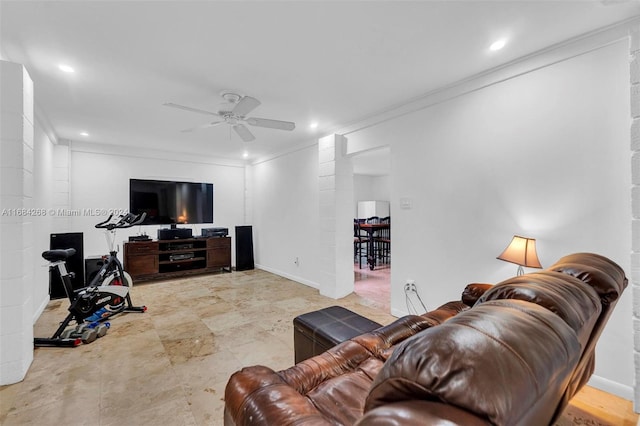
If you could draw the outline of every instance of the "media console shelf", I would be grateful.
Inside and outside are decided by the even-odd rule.
[[[195,274],[205,273],[223,270],[231,271],[231,237],[212,237],[210,238],[197,238],[150,241],[137,241],[124,243],[124,269],[136,280],[145,280],[174,277]]]

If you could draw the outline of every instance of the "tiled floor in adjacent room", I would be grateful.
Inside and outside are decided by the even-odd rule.
[[[317,290],[260,270],[254,270],[140,284],[132,288],[133,303],[148,306],[148,312],[143,314],[127,314],[114,318],[108,334],[93,343],[75,348],[40,348],[35,350],[33,362],[24,380],[17,384],[0,387],[0,425],[13,425],[222,425],[224,387],[230,375],[242,366],[262,364],[278,370],[293,365],[293,318],[299,314],[338,304],[383,324],[389,324],[394,318],[378,308],[375,302],[355,294],[336,301],[319,295]],[[68,304],[67,300],[53,300],[35,325],[35,336],[49,336],[64,316]],[[631,419],[630,402],[623,401],[615,410],[624,409],[627,417]],[[605,410],[612,404],[605,403]]]
[[[372,305],[378,308],[384,312],[390,313],[390,283],[391,265],[387,263],[378,265],[371,271],[366,264],[361,269],[356,262],[354,265],[354,292],[358,295],[370,301]]]

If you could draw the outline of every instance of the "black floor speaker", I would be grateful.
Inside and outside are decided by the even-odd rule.
[[[105,260],[100,256],[93,257],[89,257],[84,260],[85,280],[85,286],[89,285],[94,278],[105,263]]]
[[[254,269],[254,256],[253,249],[252,226],[235,226],[236,268],[237,271],[249,270]]]
[[[83,232],[67,233],[50,234],[50,250],[73,248],[77,251],[75,254],[66,260],[66,268],[68,272],[72,272],[76,275],[71,279],[73,289],[78,289],[84,287],[84,280],[85,276],[84,271],[83,236]],[[53,299],[66,298],[67,295],[58,272],[57,268],[53,268],[50,272],[49,276],[50,298]]]

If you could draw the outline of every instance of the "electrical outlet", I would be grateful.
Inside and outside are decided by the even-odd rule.
[[[415,287],[415,281],[411,279],[408,279],[404,287],[405,292],[407,291],[411,291],[413,286],[414,289]]]

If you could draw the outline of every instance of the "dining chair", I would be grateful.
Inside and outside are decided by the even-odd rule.
[[[362,258],[367,258],[367,249],[369,241],[368,234],[359,227],[363,220],[359,219],[354,219],[354,259],[357,258],[358,260],[359,268],[362,269]]]
[[[381,218],[379,224],[388,224],[389,226],[384,228],[379,229],[376,235],[375,240],[377,249],[380,257],[383,262],[390,262],[391,240],[390,233],[390,216],[386,216],[388,217]]]

